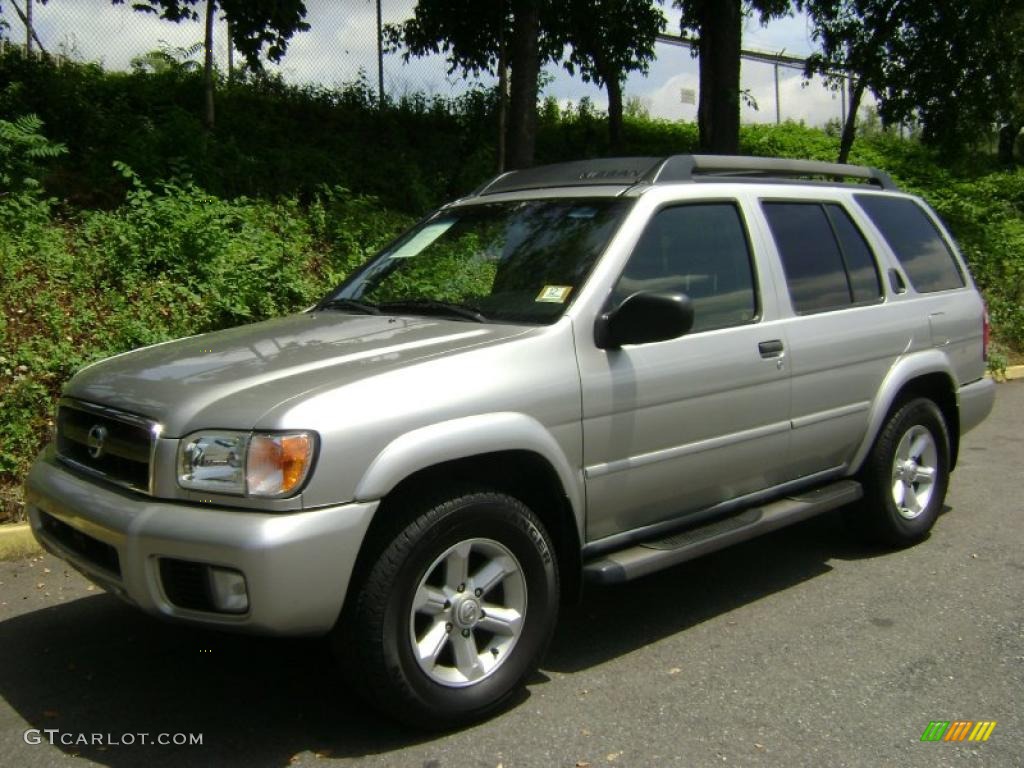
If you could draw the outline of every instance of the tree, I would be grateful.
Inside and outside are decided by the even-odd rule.
[[[1003,111],[1002,109],[1000,114],[997,151],[999,162],[1005,165],[1014,165],[1016,161],[1015,154],[1015,147],[1021,156],[1021,160],[1024,161],[1024,149],[1021,145],[1020,135],[1024,125],[1024,82],[1017,80],[1019,84]]]
[[[856,74],[850,85],[846,119],[842,129],[838,162],[846,162],[854,140],[857,114],[865,92],[869,87],[876,93],[880,93],[886,79],[887,62],[883,52],[891,42],[894,31],[900,27],[906,9],[891,0],[808,0],[802,3],[814,22],[812,36],[822,49],[808,58],[805,71],[807,77],[818,72],[835,86],[849,74]]]
[[[774,17],[785,15],[792,7],[789,0],[706,0],[675,0],[675,5],[682,10],[682,32],[696,38],[696,48],[699,61],[699,89],[698,122],[700,147],[705,151],[718,154],[734,154],[738,152],[740,112],[740,58],[743,20],[750,13],[758,13],[762,25]]]
[[[664,0],[501,0],[492,3],[473,0],[418,0],[412,18],[386,31],[392,49],[405,45],[405,58],[440,52],[447,56],[451,71],[462,70],[463,74],[497,73],[502,82],[499,97],[504,98],[503,76],[506,64],[510,70],[509,117],[502,139],[507,147],[506,167],[519,168],[532,165],[536,134],[539,69],[546,63],[564,60],[568,70],[607,89],[609,96],[609,129],[614,148],[622,143],[622,81],[627,71],[645,70],[653,57],[656,34],[664,28],[665,20],[658,7]]]
[[[565,63],[566,69],[573,75],[578,70],[584,81],[593,82],[606,90],[608,98],[609,140],[613,153],[623,149],[623,106],[622,83],[627,73],[633,71],[647,72],[650,61],[654,59],[656,36],[665,29],[667,22],[659,7],[664,0],[572,0],[563,4],[562,29],[565,41],[570,47]]]
[[[1002,135],[1017,134],[1024,119],[1020,94],[1024,65],[1019,39],[1024,29],[1024,13],[1016,0],[805,0],[800,4],[808,10],[821,51],[809,59],[806,74],[821,73],[834,82],[847,73],[853,79],[848,113],[841,140],[839,162],[846,162],[854,140],[856,115],[864,93],[870,90],[879,102],[879,113],[885,123],[920,122],[924,141],[955,150],[979,135],[989,134],[993,124],[1000,123],[1005,129]]]
[[[506,63],[510,70],[509,117],[506,132],[507,168],[522,168],[532,164],[536,137],[538,86],[540,68],[545,62],[559,59],[562,46],[559,37],[551,32],[557,28],[556,0],[502,0],[498,2],[479,2],[475,0],[418,0],[412,18],[398,25],[389,26],[386,33],[391,49],[404,45],[406,49],[405,58],[443,52],[448,59],[450,72],[461,70],[464,75],[498,72]]]
[[[138,0],[132,4],[136,10],[154,13],[165,19],[176,22],[199,19],[198,6],[206,4],[203,12],[205,25],[204,44],[205,54],[203,75],[205,91],[205,110],[204,121],[211,130],[214,125],[213,31],[218,8],[230,22],[230,42],[244,57],[249,68],[254,70],[259,69],[262,55],[276,62],[282,58],[294,33],[307,30],[310,26],[305,22],[306,8],[303,0]],[[123,4],[126,0],[111,0],[115,4]]]

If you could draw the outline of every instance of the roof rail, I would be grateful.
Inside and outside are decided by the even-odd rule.
[[[822,176],[838,179],[850,178],[865,180],[887,190],[898,190],[898,187],[889,175],[877,169],[864,166],[794,159],[746,156],[716,155],[676,155],[668,158],[644,180],[653,183],[692,181],[695,177],[705,175],[720,175],[745,177]]]
[[[532,167],[502,174],[487,182],[474,192],[474,196],[541,188],[604,185],[631,186],[663,165],[664,157],[624,157],[620,158],[599,158]]]
[[[710,155],[675,155],[667,158],[648,157],[600,158],[539,166],[503,173],[486,182],[473,192],[470,197],[543,188],[606,185],[628,187],[638,183],[656,184],[686,182],[724,176],[738,180],[765,179],[784,177],[826,177],[833,180],[856,179],[867,181],[887,190],[899,190],[888,174],[870,167],[805,160],[744,156]]]

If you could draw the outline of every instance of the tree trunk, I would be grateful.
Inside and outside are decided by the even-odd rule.
[[[497,173],[503,173],[506,167],[507,147],[508,115],[509,107],[508,100],[508,51],[504,33],[504,23],[502,23],[499,34],[498,87],[497,116],[498,120],[497,153]]]
[[[33,53],[33,43],[34,39],[33,34],[34,30],[33,21],[33,12],[34,0],[27,0],[25,11],[26,43],[26,52],[30,58]]]
[[[611,73],[604,78],[608,97],[608,112],[609,142],[611,154],[621,154],[624,148],[622,83],[618,73]]]
[[[205,26],[204,55],[204,71],[203,75],[205,95],[205,105],[204,124],[207,130],[212,130],[215,123],[214,94],[214,73],[213,69],[214,61],[213,40],[216,10],[216,0],[207,0]]]
[[[846,163],[855,138],[856,120],[859,108],[866,86],[866,80],[858,79],[850,94],[850,100],[842,133],[839,153],[837,163]]]
[[[998,142],[998,160],[1001,165],[1011,166],[1015,164],[1015,160],[1014,151],[1017,137],[1020,131],[1021,125],[1015,121],[1011,121],[1000,127]]]
[[[703,151],[718,154],[737,154],[739,149],[740,97],[740,59],[743,13],[741,0],[701,0],[699,15],[700,20],[699,57],[699,90],[698,121],[700,146]]]
[[[514,0],[513,5],[513,22],[512,37],[509,54],[511,67],[507,153],[506,167],[511,170],[531,166],[534,161],[537,121],[537,100],[540,63],[538,42],[539,34],[539,10],[534,0]]]
[[[229,84],[233,82],[234,73],[233,30],[230,20],[228,20],[226,25],[227,59],[227,80]]]

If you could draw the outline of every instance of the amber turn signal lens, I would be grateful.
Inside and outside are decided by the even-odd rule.
[[[246,467],[248,493],[252,495],[271,496],[286,495],[299,488],[307,475],[313,458],[315,441],[310,433],[266,434],[255,433],[250,441]]]

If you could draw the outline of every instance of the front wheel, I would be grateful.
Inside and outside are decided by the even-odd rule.
[[[865,495],[861,508],[854,510],[852,522],[872,538],[894,546],[906,546],[922,540],[933,526],[944,502],[949,480],[950,446],[949,432],[943,414],[933,401],[922,397],[904,403],[890,417],[876,441],[862,471]]]
[[[480,491],[459,495],[408,514],[409,523],[387,541],[378,542],[379,551],[336,631],[337,648],[362,690],[378,708],[414,726],[425,728],[453,727],[478,720],[504,705],[538,664],[551,637],[558,612],[558,574],[553,547],[540,520],[522,502],[504,494]]]

